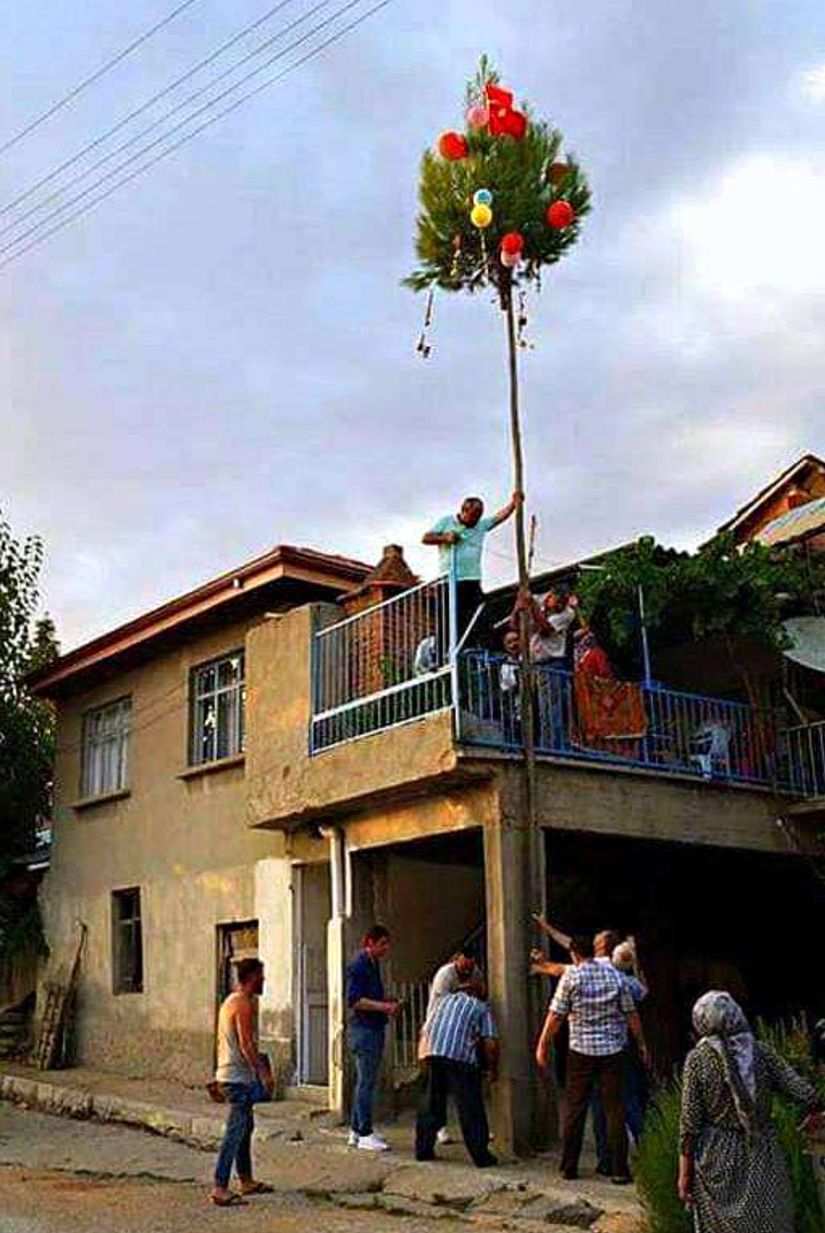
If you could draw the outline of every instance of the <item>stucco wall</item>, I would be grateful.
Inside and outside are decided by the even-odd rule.
[[[188,677],[193,665],[243,645],[249,622],[204,637],[67,701],[59,707],[59,739],[53,861],[41,894],[51,955],[45,977],[67,970],[73,950],[78,918],[90,927],[80,995],[78,1047],[81,1061],[134,1074],[152,1073],[202,1083],[211,1065],[216,991],[216,925],[257,917],[264,902],[271,916],[263,932],[268,955],[279,954],[277,930],[286,929],[283,912],[275,913],[272,906],[289,878],[268,862],[283,855],[283,839],[275,833],[250,831],[245,824],[245,770],[242,764],[184,779],[179,777],[187,767]],[[78,798],[82,715],[86,710],[126,694],[132,695],[128,798],[75,810],[71,804]],[[144,947],[144,992],[116,995],[112,993],[111,891],[134,886],[141,887]],[[275,1012],[282,1010],[291,997],[291,973],[283,962],[270,973],[269,997]],[[259,879],[257,903],[255,867],[266,859],[267,877]],[[267,1021],[270,1032],[284,1022]]]
[[[248,820],[251,825],[295,824],[346,806],[354,807],[418,781],[430,780],[450,774],[456,766],[450,714],[441,713],[310,756],[307,748],[310,717],[310,649],[314,625],[330,613],[328,606],[314,605],[296,609],[260,624],[248,637],[248,734],[247,756]]]

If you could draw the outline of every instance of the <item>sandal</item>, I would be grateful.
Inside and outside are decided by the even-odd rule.
[[[209,1195],[209,1199],[212,1204],[219,1207],[232,1207],[244,1205],[248,1205],[245,1198],[239,1193],[232,1193],[225,1197],[221,1197],[211,1194]]]

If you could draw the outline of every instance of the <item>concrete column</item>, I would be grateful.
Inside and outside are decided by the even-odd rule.
[[[538,1008],[529,978],[530,916],[533,905],[528,901],[531,837],[515,802],[502,807],[499,816],[485,825],[484,844],[489,979],[491,1002],[501,1037],[501,1061],[499,1082],[493,1086],[493,1117],[497,1148],[503,1155],[521,1154],[544,1144],[555,1126],[547,1113],[547,1088],[537,1072],[533,1059]]]
[[[258,921],[259,937],[259,955],[265,966],[265,987],[259,1008],[259,1027],[261,1048],[270,1053],[281,1077],[291,1083],[294,1064],[292,1045],[294,1032],[293,907],[291,862],[284,858],[267,858],[255,862],[255,915]]]

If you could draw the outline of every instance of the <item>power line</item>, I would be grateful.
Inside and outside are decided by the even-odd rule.
[[[29,218],[46,208],[50,203],[59,199],[75,185],[81,182],[131,147],[203,96],[249,61],[256,58],[290,32],[330,4],[333,0],[319,0],[314,6],[270,37],[257,47],[144,128],[65,183],[0,229],[0,237],[13,231]],[[79,200],[83,193],[62,205],[28,231],[13,239],[6,247],[0,249],[1,254]],[[70,160],[40,183],[50,180],[94,146],[99,145],[127,122],[123,121],[86,148],[81,154]],[[165,140],[198,115],[204,109],[197,109],[177,125],[160,136],[158,142]],[[265,16],[270,17],[276,11],[295,0],[283,0]],[[259,73],[280,57],[276,56],[265,62],[254,72]],[[108,175],[114,175],[131,161],[126,159]],[[239,89],[254,73],[241,79],[231,90]],[[135,159],[153,147],[154,142],[135,153]],[[87,191],[91,191],[104,182],[107,177],[101,177]],[[226,95],[222,94],[205,106],[211,107]],[[32,189],[22,196],[27,196],[36,190]],[[19,204],[23,197],[19,197],[14,204]],[[138,111],[143,110],[150,105],[151,101]],[[288,54],[289,48],[280,54]],[[132,113],[132,119],[138,113]],[[265,19],[260,19],[257,26]]]
[[[1,155],[24,139],[28,135],[65,107],[87,89],[129,56],[148,40],[170,23],[185,10],[195,4],[199,0],[185,0],[165,17],[124,48],[65,95],[0,146]]]
[[[264,24],[280,10],[295,2],[295,0],[281,0],[259,18],[238,32],[168,85],[121,119],[11,201],[0,207],[0,215],[8,213],[85,156],[169,94],[216,60],[233,46]]]
[[[376,4],[278,73],[267,79],[209,119],[118,181],[67,218],[46,231],[36,235],[29,243],[0,263],[1,271],[72,222],[84,215],[119,189],[145,172],[215,123],[331,46],[393,1],[380,0]],[[218,102],[283,55],[297,46],[333,20],[363,0],[351,0],[341,9],[258,69],[178,125],[177,129]],[[167,133],[93,185],[74,200],[85,196],[124,167],[171,135]],[[14,247],[25,238],[21,235],[10,247]],[[44,224],[44,220],[34,230],[39,231]],[[63,208],[68,208],[71,203],[67,203]]]

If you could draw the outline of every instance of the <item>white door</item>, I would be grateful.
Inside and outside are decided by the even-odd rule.
[[[323,1085],[328,1084],[328,1000],[327,977],[327,925],[330,913],[330,871],[328,863],[296,866],[296,952],[298,1025],[297,1036],[298,1082],[302,1084]]]

